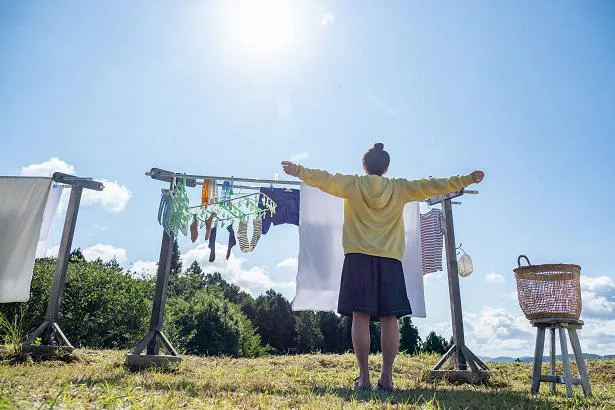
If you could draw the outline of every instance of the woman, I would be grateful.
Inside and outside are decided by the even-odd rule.
[[[338,313],[352,317],[352,340],[360,371],[356,386],[363,389],[370,388],[368,361],[370,346],[369,320],[380,320],[383,364],[378,386],[384,389],[393,389],[392,369],[399,345],[399,332],[397,319],[411,313],[411,307],[407,297],[401,261],[404,253],[405,240],[403,220],[403,211],[407,202],[424,200],[433,196],[458,191],[471,184],[482,182],[484,172],[475,171],[469,175],[444,179],[433,179],[411,180],[383,177],[390,165],[390,157],[381,143],[377,143],[363,155],[363,168],[366,174],[362,176],[335,174],[308,168],[286,161],[281,163],[286,174],[300,178],[307,184],[344,199],[343,245],[345,256],[338,303]]]

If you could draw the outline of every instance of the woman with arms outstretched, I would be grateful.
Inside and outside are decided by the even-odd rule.
[[[412,312],[407,296],[401,260],[404,254],[405,238],[403,211],[407,202],[419,201],[438,195],[459,191],[469,185],[481,182],[484,177],[484,172],[475,171],[465,176],[457,176],[446,179],[433,179],[409,180],[398,178],[387,178],[383,176],[388,170],[390,158],[382,143],[377,143],[363,155],[363,167],[366,174],[362,176],[335,174],[308,168],[286,161],[282,163],[285,173],[299,178],[307,184],[318,188],[330,194],[344,199],[343,247],[345,256],[338,303],[338,313],[352,317],[352,341],[360,372],[355,386],[362,389],[370,387],[368,360],[370,345],[369,321],[380,320],[383,364],[378,386],[388,390],[393,389],[392,368],[399,345],[399,332],[397,319]]]

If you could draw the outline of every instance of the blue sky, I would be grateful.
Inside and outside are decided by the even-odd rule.
[[[412,178],[458,174],[482,168],[488,174],[477,196],[468,196],[454,209],[457,237],[474,261],[475,273],[461,281],[468,344],[477,354],[532,354],[533,333],[513,297],[515,286],[512,271],[518,254],[525,253],[536,263],[570,262],[582,265],[585,328],[581,337],[586,352],[615,353],[615,276],[611,257],[615,244],[615,219],[610,210],[613,200],[615,133],[615,27],[611,24],[615,7],[609,2],[540,1],[390,2],[291,1],[251,1],[3,2],[0,8],[0,140],[3,153],[0,174],[42,173],[59,168],[108,181],[105,194],[88,197],[79,217],[74,243],[92,257],[116,255],[124,266],[151,267],[159,252],[161,230],[155,218],[162,184],[143,175],[154,166],[179,172],[273,178],[282,159],[297,158],[307,166],[358,174],[362,153],[379,140],[392,155],[391,175]],[[214,267],[256,294],[271,285],[292,299],[298,236],[295,226],[273,228],[252,255],[237,254],[230,266],[218,261]],[[448,292],[444,276],[435,274],[426,281],[427,319],[415,320],[423,332],[433,328],[450,336]],[[206,250],[183,237],[180,244],[187,261],[204,259]],[[60,223],[56,223],[51,242],[59,243]]]

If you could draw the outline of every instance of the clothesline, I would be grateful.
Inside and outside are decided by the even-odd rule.
[[[219,180],[245,182],[256,184],[268,184],[272,185],[276,184],[285,185],[298,186],[302,183],[300,181],[278,180],[246,178],[212,176],[175,173],[156,168],[152,168],[150,171],[145,173],[146,176],[149,176],[155,179],[171,182],[173,178],[181,176],[189,179],[193,179],[192,183],[188,185],[193,187],[197,185],[203,185],[204,180]],[[261,187],[245,185],[234,185],[235,188],[244,189],[260,190]],[[478,194],[479,192],[475,190],[463,190],[463,194]],[[419,202],[427,203],[431,205],[435,204],[434,198]],[[451,204],[460,204],[460,202],[452,201]],[[196,181],[196,179],[202,179],[203,181]],[[218,186],[222,186],[222,184],[217,184]]]

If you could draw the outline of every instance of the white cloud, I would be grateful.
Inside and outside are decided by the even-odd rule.
[[[127,258],[127,251],[122,248],[116,248],[111,245],[98,243],[81,251],[85,259],[89,261],[100,259],[104,262],[107,262],[115,258],[118,263],[123,263]]]
[[[294,258],[290,257],[279,262],[276,266],[277,268],[282,269],[287,269],[295,271],[298,269],[298,262],[297,258]]]
[[[498,284],[505,283],[505,278],[501,275],[494,272],[489,272],[485,277],[485,281],[490,284]]]
[[[132,263],[129,269],[135,276],[143,278],[150,278],[156,275],[158,267],[158,263],[155,261],[140,261],[140,260]]]
[[[466,312],[464,323],[467,344],[477,355],[495,356],[510,355],[519,356],[528,354],[533,347],[532,343],[534,332],[528,320],[522,315],[515,316],[504,309],[487,306],[484,306],[479,313]]]
[[[320,11],[320,23],[321,27],[324,27],[330,24],[334,21],[334,17],[332,13],[328,12],[321,8]]]
[[[58,256],[60,245],[56,245],[47,249],[46,253],[46,257],[52,257],[54,258]]]
[[[103,191],[86,190],[83,191],[83,198],[82,200],[85,205],[99,204],[106,210],[113,213],[118,213],[124,210],[132,196],[131,191],[127,189],[124,185],[120,185],[117,181],[111,181],[104,179],[96,179],[104,184],[104,188]]]
[[[210,273],[219,272],[225,280],[236,284],[244,290],[248,291],[253,295],[257,295],[271,288],[278,290],[289,290],[295,288],[295,281],[280,282],[272,280],[269,276],[264,267],[258,266],[246,267],[244,258],[235,256],[234,251],[227,262],[226,257],[227,246],[222,244],[216,244],[215,250],[216,254],[216,260],[212,263],[209,262],[210,250],[204,242],[195,248],[191,249],[182,256],[182,262],[183,266],[189,266],[192,262],[196,260],[202,268],[204,273]]]
[[[583,314],[585,317],[598,318],[615,318],[615,279],[605,276],[593,277],[581,275],[581,285],[583,309]]]
[[[89,205],[100,204],[106,210],[113,213],[117,213],[123,211],[131,198],[132,194],[124,185],[120,185],[117,181],[112,181],[96,178],[96,180],[102,182],[105,187],[103,191],[84,190],[82,197],[82,205]],[[76,170],[74,166],[56,157],[53,157],[48,160],[41,163],[30,164],[21,168],[20,176],[38,176],[51,177],[54,172],[61,172],[69,174],[76,175]],[[62,195],[60,209],[64,210],[67,206],[69,193],[67,189]]]
[[[21,168],[20,176],[34,176],[51,177],[54,172],[62,172],[68,174],[75,174],[75,168],[71,165],[60,159],[56,157],[53,157],[48,160],[41,163],[37,163],[28,165]]]

